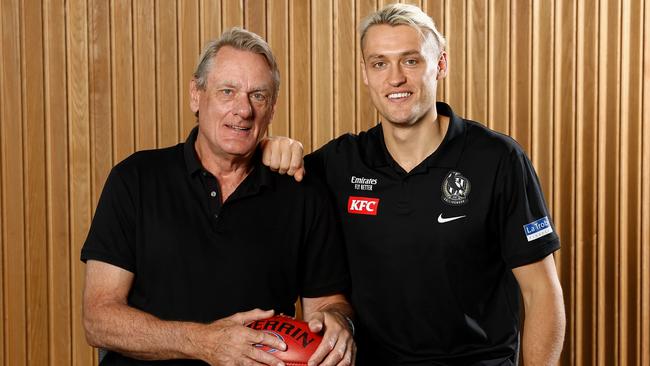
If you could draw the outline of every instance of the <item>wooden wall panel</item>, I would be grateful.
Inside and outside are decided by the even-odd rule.
[[[133,1],[133,17],[134,49],[138,51],[133,53],[134,61],[134,106],[135,136],[135,150],[152,149],[156,147],[156,84],[155,61],[156,52],[155,33],[155,12],[153,0]]]
[[[97,353],[86,345],[81,319],[81,295],[84,267],[78,258],[98,198],[110,167],[133,151],[172,145],[184,140],[195,119],[187,104],[188,84],[202,47],[227,27],[243,25],[267,38],[278,60],[283,82],[270,135],[287,135],[302,141],[308,153],[342,133],[363,131],[379,121],[361,76],[357,24],[370,12],[393,0],[191,0],[187,1],[61,0],[40,1],[4,0],[0,4],[0,218],[0,362],[4,365],[89,365],[97,362]],[[650,363],[650,80],[650,3],[646,0],[519,1],[515,0],[399,0],[424,7],[449,39],[449,78],[439,83],[438,98],[450,103],[457,113],[514,136],[529,154],[535,166],[563,243],[556,260],[565,296],[568,324],[561,365],[646,365]]]
[[[71,256],[70,243],[68,157],[68,127],[66,71],[66,41],[64,9],[64,0],[45,2],[44,13],[44,26],[45,44],[44,51],[45,69],[45,110],[47,182],[48,235],[47,240],[48,263],[49,357],[50,365],[72,365],[72,332],[71,328],[72,324],[70,269],[71,260],[76,261],[76,256]]]
[[[310,123],[304,123],[312,119],[311,55],[310,2],[304,1],[291,1],[289,5],[289,65],[290,79],[289,92],[290,96],[289,105],[291,118],[290,127],[290,136],[302,142],[307,151],[311,151],[313,145],[311,133],[312,127]]]
[[[328,142],[334,137],[334,125],[333,110],[334,104],[333,95],[334,91],[333,82],[334,71],[332,42],[333,38],[333,0],[311,0],[311,24],[313,30],[311,34],[311,49],[312,55],[311,59],[312,113],[310,120],[314,126],[312,130],[312,148],[316,149]]]
[[[26,274],[27,358],[31,364],[47,365],[49,352],[48,346],[47,277],[47,264],[45,167],[44,91],[42,7],[40,2],[22,2],[21,58],[23,62],[22,95],[23,103],[25,183],[26,192],[25,199],[25,209],[29,214],[25,216],[26,231],[25,268]]]
[[[2,73],[0,80],[2,91],[2,106],[0,110],[2,114],[2,189],[3,205],[2,210],[3,226],[3,269],[4,289],[3,300],[5,364],[21,366],[27,364],[27,331],[25,261],[25,205],[24,196],[26,188],[24,178],[25,161],[23,153],[23,133],[24,119],[22,115],[22,93],[17,91],[22,91],[21,52],[20,2],[16,1],[4,1],[0,4],[2,21],[1,37],[3,50],[2,55]]]
[[[289,107],[291,78],[292,76],[289,71],[289,22],[288,18],[289,14],[289,9],[288,0],[270,0],[267,7],[267,40],[272,48],[279,68],[281,81],[279,95],[276,104],[276,108],[273,120],[270,126],[269,135],[286,136],[290,136],[290,111]]]

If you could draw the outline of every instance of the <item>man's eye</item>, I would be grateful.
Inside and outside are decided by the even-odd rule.
[[[373,68],[383,68],[386,64],[386,63],[382,61],[379,61],[372,64]]]
[[[231,89],[222,89],[221,92],[223,95],[229,96],[233,95],[234,91]]]
[[[417,64],[419,62],[415,59],[408,59],[403,62],[407,65],[412,66],[413,66]]]
[[[265,94],[260,92],[257,92],[252,94],[252,98],[253,100],[261,102],[266,100],[266,96]]]

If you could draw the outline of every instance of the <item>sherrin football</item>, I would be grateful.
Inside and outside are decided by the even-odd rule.
[[[253,329],[268,333],[282,340],[287,346],[286,352],[276,349],[261,345],[255,345],[260,349],[273,354],[273,356],[283,361],[288,366],[306,366],[309,359],[318,347],[322,340],[321,334],[311,332],[307,322],[301,321],[285,315],[277,315],[267,319],[255,321],[248,324],[246,326]]]

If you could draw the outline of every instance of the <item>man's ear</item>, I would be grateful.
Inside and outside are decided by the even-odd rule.
[[[195,78],[191,78],[189,86],[190,100],[190,108],[195,115],[198,112],[199,108],[199,102],[201,90],[199,88],[197,82]]]
[[[440,56],[439,57],[437,65],[438,67],[438,72],[436,78],[437,80],[441,80],[445,78],[447,75],[448,70],[448,66],[447,53],[444,51],[442,51]]]

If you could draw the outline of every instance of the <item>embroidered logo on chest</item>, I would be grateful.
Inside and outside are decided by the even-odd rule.
[[[380,199],[376,198],[360,197],[350,196],[348,200],[348,204],[347,209],[348,209],[348,213],[353,214],[372,215],[376,217]]]
[[[441,199],[450,205],[457,206],[467,203],[471,188],[470,181],[459,172],[455,171],[450,171],[444,180],[441,187],[442,195]]]

